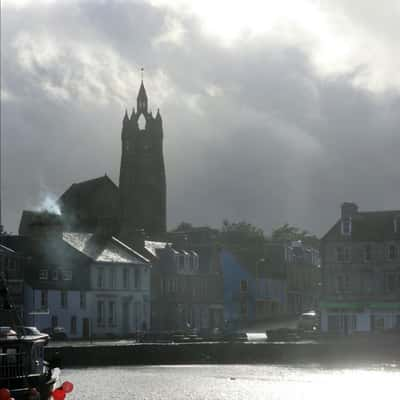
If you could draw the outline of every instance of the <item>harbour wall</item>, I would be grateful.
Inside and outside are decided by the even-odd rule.
[[[366,363],[400,363],[400,346],[389,343],[356,343],[349,342],[345,343],[195,343],[173,344],[145,344],[78,346],[68,344],[58,347],[46,347],[45,356],[48,361],[58,357],[61,361],[61,367],[76,367],[134,365],[191,364],[211,364],[215,363],[226,364],[248,364],[261,363],[274,364],[319,363],[361,364]]]

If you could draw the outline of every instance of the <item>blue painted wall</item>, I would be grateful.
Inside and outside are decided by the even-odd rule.
[[[34,289],[25,284],[24,295],[25,304],[24,308],[25,316],[25,325],[34,326],[41,330],[51,327],[51,322],[52,316],[57,316],[58,322],[58,326],[64,327],[69,338],[78,338],[82,337],[83,331],[83,319],[90,316],[88,308],[89,306],[89,296],[86,292],[86,308],[80,308],[80,291],[68,291],[68,305],[65,309],[61,307],[61,294],[60,290],[48,290],[48,309],[49,313],[45,313],[36,315],[30,315],[30,311],[38,311],[41,307],[41,289]],[[72,316],[76,316],[76,333],[71,333],[71,320]]]
[[[229,250],[223,249],[220,253],[220,259],[223,272],[224,288],[224,315],[225,321],[253,322],[255,318],[255,305],[256,289],[254,279],[252,275],[247,270]],[[241,311],[241,299],[247,303],[247,317],[243,318]],[[241,280],[248,280],[247,295],[241,291]]]

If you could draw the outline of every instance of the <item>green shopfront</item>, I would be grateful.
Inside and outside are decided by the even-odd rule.
[[[321,314],[321,331],[325,333],[335,333],[345,335],[349,335],[355,332],[370,332],[394,329],[400,329],[400,302],[321,302],[320,306]]]

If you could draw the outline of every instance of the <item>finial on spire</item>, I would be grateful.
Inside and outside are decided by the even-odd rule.
[[[144,69],[145,68],[141,67],[141,81],[143,81]]]

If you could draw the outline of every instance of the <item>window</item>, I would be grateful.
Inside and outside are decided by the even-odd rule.
[[[388,258],[391,260],[393,260],[397,258],[397,247],[394,245],[390,245],[388,251]]]
[[[345,235],[350,235],[351,233],[351,218],[347,217],[342,220],[342,234]]]
[[[51,325],[53,328],[58,326],[58,317],[55,315],[54,314],[51,318]]]
[[[77,320],[76,316],[72,316],[71,318],[70,327],[70,332],[73,336],[74,335],[77,333]]]
[[[104,288],[104,268],[100,267],[102,268],[97,268],[97,287],[101,289],[102,288]]]
[[[397,276],[395,273],[386,273],[385,276],[385,291],[390,293],[395,291],[397,287],[396,288],[397,284],[396,280]]]
[[[109,305],[108,321],[108,325],[111,326],[111,327],[116,325],[116,311],[115,302],[110,300]]]
[[[372,258],[371,245],[369,244],[368,243],[365,247],[365,254],[364,252],[365,261],[370,261]]]
[[[105,322],[105,314],[104,305],[104,301],[98,301],[97,304],[97,325],[101,327],[102,326],[104,326]]]
[[[55,268],[55,270],[52,270],[51,273],[52,280],[58,280],[58,272]]]
[[[128,268],[124,268],[123,271],[123,287],[124,289],[128,289],[129,287],[129,270]]]
[[[140,289],[141,287],[141,276],[140,272],[141,272],[139,268],[135,268],[134,275],[134,288],[136,289]]]
[[[351,248],[347,247],[345,247],[344,250],[344,261],[346,262],[350,262],[351,260]]]
[[[336,258],[338,262],[343,262],[344,260],[344,251],[343,247],[340,247],[336,248]]]
[[[86,309],[86,293],[84,292],[80,292],[80,308],[82,309]]]
[[[110,283],[110,287],[111,289],[115,289],[116,287],[116,270],[113,268],[112,267],[109,271]]]
[[[371,316],[370,318],[371,330],[376,331],[380,331],[384,330],[384,318],[380,316],[376,316],[372,315]]]
[[[182,271],[185,267],[185,255],[183,254],[179,256],[179,260],[180,268]]]
[[[68,269],[64,269],[62,270],[61,271],[61,275],[63,280],[68,280],[66,281],[72,280],[72,271]]]
[[[241,280],[240,284],[240,288],[241,292],[247,292],[248,288],[248,284],[247,280]]]
[[[240,304],[240,313],[242,317],[248,316],[247,315],[247,303],[246,301],[242,301]]]
[[[41,290],[41,308],[48,308],[48,291],[46,290]]]
[[[336,279],[336,288],[338,291],[342,291],[344,287],[343,281],[343,277],[342,276],[338,276]]]
[[[168,282],[168,293],[175,293],[177,288],[177,279],[169,279]]]
[[[39,279],[42,280],[48,280],[48,270],[46,269],[41,269],[39,272]]]
[[[61,298],[60,296],[61,302],[61,308],[62,308],[66,309],[68,306],[68,292],[66,291],[62,291],[60,292]]]
[[[394,219],[394,232],[396,233],[400,233],[400,216],[396,216]]]

